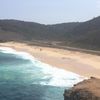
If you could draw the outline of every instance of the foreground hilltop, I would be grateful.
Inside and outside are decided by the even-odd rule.
[[[84,80],[84,81],[79,83],[73,87],[73,88],[69,90],[65,90],[64,96],[64,100],[100,100],[100,79],[99,79],[92,77],[90,77],[92,78],[88,80]]]
[[[96,50],[100,50],[100,17],[98,17],[91,20],[84,22],[78,22],[66,23],[51,25],[46,25],[32,22],[28,22],[16,20],[0,20],[0,38],[1,42],[4,41],[13,41],[17,42],[22,41],[28,41],[33,42],[34,40],[37,41],[42,41],[41,43],[45,41],[51,43],[52,41],[54,45],[56,40],[56,45],[70,46],[79,48],[92,49]]]

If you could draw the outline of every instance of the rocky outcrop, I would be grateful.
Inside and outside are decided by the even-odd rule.
[[[75,85],[74,86],[74,87],[69,90],[65,90],[64,95],[64,100],[100,100],[100,79],[98,79],[93,77],[89,78],[91,79],[85,80]]]

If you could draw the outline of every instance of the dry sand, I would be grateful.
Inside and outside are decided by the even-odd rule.
[[[52,48],[47,47],[33,46],[32,44],[32,46],[22,43],[8,42],[6,43],[0,43],[0,47],[10,47],[19,51],[22,51],[30,53],[32,55],[39,60],[43,62],[51,65],[57,67],[64,69],[68,71],[70,71],[86,77],[90,77],[92,76],[100,78],[100,56],[96,55],[89,54],[75,51],[71,51],[62,49]]]

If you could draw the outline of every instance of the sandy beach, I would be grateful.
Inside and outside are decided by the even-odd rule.
[[[91,77],[91,76],[100,78],[100,56],[96,55],[89,54],[77,51],[71,51],[62,49],[54,48],[45,47],[30,45],[28,45],[24,43],[6,42],[8,43],[0,43],[0,47],[10,47],[19,51],[22,51],[30,53],[32,55],[39,60],[43,62],[51,65],[57,67],[67,70],[86,77]]]

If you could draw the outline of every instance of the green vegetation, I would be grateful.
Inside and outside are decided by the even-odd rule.
[[[31,42],[35,40],[39,41],[43,41],[47,42],[47,41],[51,42],[55,41],[60,42],[62,42],[58,44],[60,45],[69,46],[73,46],[75,47],[91,49],[100,50],[100,17],[98,17],[91,20],[84,22],[80,22],[66,23],[51,25],[47,25],[31,22],[27,22],[15,20],[0,20],[0,41],[29,41]]]

